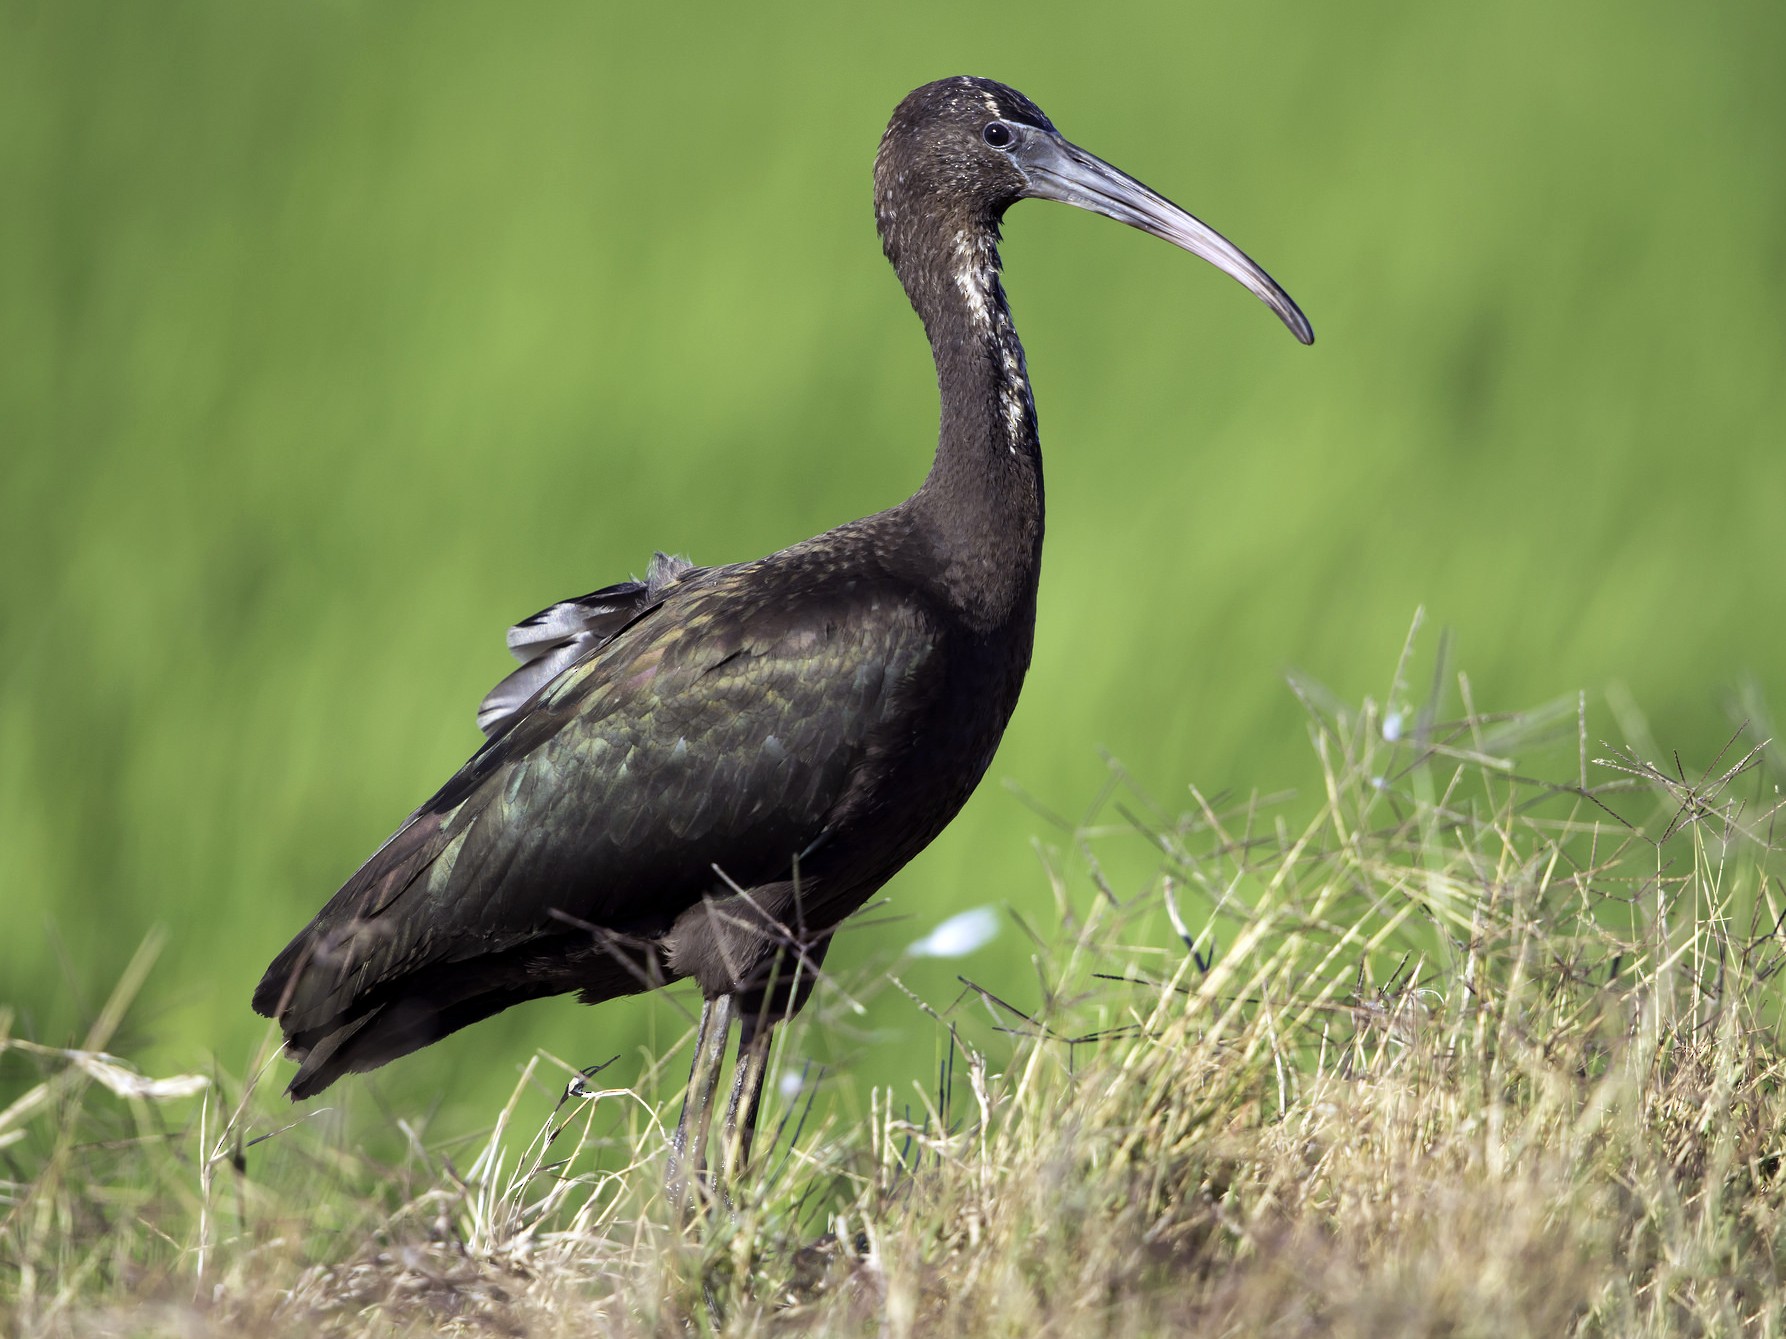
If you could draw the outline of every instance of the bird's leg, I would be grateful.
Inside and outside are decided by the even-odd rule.
[[[735,1184],[749,1164],[772,1035],[773,1025],[753,1027],[747,1018],[741,1029],[739,1055],[735,1064],[732,1088],[724,1122],[723,1177],[725,1185]]]
[[[686,1210],[691,1168],[697,1176],[703,1172],[706,1146],[711,1120],[712,1100],[729,1035],[733,1003],[730,995],[704,1000],[698,1027],[689,1083],[674,1139],[666,1179],[667,1191],[678,1212]]]

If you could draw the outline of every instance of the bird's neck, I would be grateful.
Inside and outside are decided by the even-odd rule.
[[[995,229],[960,230],[935,240],[906,286],[930,336],[941,396],[939,443],[931,472],[908,507],[935,545],[943,591],[972,621],[991,627],[1032,616],[1044,521],[1042,466],[1035,411],[1022,348],[1003,293]]]

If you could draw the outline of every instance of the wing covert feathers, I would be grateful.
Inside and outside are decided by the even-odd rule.
[[[610,640],[643,613],[661,602],[668,588],[685,577],[703,572],[684,559],[659,552],[652,557],[645,580],[622,582],[548,607],[508,629],[506,646],[522,666],[503,679],[481,700],[477,715],[478,729],[491,737],[545,685]]]

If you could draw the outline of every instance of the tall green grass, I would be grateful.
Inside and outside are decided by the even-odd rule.
[[[259,968],[338,883],[473,746],[472,705],[503,670],[502,627],[546,603],[639,570],[654,547],[717,562],[756,555],[903,497],[926,468],[936,411],[921,336],[872,240],[867,167],[887,112],[910,86],[961,69],[1003,77],[1032,93],[1068,133],[1209,218],[1268,266],[1310,312],[1321,342],[1304,351],[1242,292],[1181,254],[1074,211],[1022,206],[1008,220],[1008,277],[1038,390],[1052,497],[1036,665],[990,787],[891,890],[887,924],[840,940],[844,979],[877,971],[949,911],[990,902],[1039,921],[1046,905],[1030,851],[1038,808],[1077,825],[1103,793],[1102,748],[1174,808],[1186,783],[1243,794],[1292,774],[1302,726],[1279,672],[1295,667],[1353,697],[1381,683],[1383,653],[1421,602],[1452,627],[1490,701],[1623,682],[1660,737],[1708,757],[1727,732],[1720,692],[1748,674],[1777,701],[1783,642],[1775,532],[1786,481],[1783,412],[1780,6],[1103,6],[619,10],[587,5],[0,2],[0,987],[21,1038],[79,1046],[138,945],[164,932],[164,954],[112,1043],[158,1072],[251,1071],[267,1035],[245,1004]],[[476,1130],[537,1047],[635,1079],[685,1026],[674,1002],[584,1012],[562,1001],[510,1013],[343,1094],[379,1130],[381,1107]],[[934,1038],[887,995],[807,1036],[814,1058],[902,1088],[932,1067]],[[968,966],[991,990],[1019,992],[1031,947],[1013,931]],[[1118,894],[1150,886],[1156,853],[1090,849]],[[937,1005],[958,990],[947,964],[907,963],[900,979]],[[1080,845],[1046,836],[1042,860],[1070,884],[1091,874]],[[1589,733],[1626,741],[1625,723],[1597,709]]]

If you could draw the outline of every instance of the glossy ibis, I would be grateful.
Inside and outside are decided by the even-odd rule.
[[[306,1099],[347,1073],[372,1069],[521,1001],[575,991],[589,1004],[693,976],[704,1000],[675,1162],[700,1165],[718,1073],[734,1018],[741,1033],[728,1119],[731,1157],[747,1158],[771,1027],[803,1005],[835,929],[952,820],[985,773],[1017,700],[1031,654],[1044,517],[1041,457],[1026,363],[1000,284],[1000,221],[1022,198],[1062,201],[1132,225],[1210,261],[1262,298],[1304,344],[1313,336],[1300,310],[1266,273],[1217,233],[1130,177],[1064,140],[1030,99],[989,79],[957,77],[919,87],[898,105],[879,147],[873,180],[878,234],[932,343],[941,395],[940,437],[929,476],[907,501],[755,561],[703,569],[659,555],[645,577],[552,606],[510,630],[509,648],[524,664],[485,699],[478,716],[488,742],[369,859],[269,966],[252,1003],[279,1023],[298,1067],[288,1092]]]

